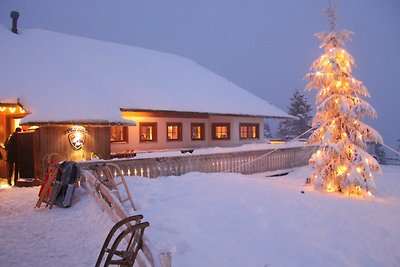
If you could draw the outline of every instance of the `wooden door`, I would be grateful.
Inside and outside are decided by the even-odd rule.
[[[18,152],[18,162],[19,174],[19,178],[34,178],[34,133],[32,132],[22,132],[17,135]]]

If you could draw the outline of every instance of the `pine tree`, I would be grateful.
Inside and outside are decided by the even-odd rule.
[[[272,135],[271,130],[269,124],[265,119],[264,121],[264,129],[263,134],[264,132],[264,138],[272,138]]]
[[[316,96],[317,110],[312,125],[317,128],[309,138],[308,143],[318,145],[319,149],[312,156],[309,163],[314,167],[311,179],[316,188],[331,191],[338,191],[348,195],[353,194],[361,195],[366,191],[374,191],[375,185],[372,173],[381,171],[379,164],[373,157],[366,152],[366,141],[370,141],[383,144],[383,140],[379,133],[371,127],[359,120],[365,116],[376,117],[376,111],[364,100],[359,97],[369,97],[369,94],[363,83],[352,76],[352,67],[354,63],[354,59],[344,48],[345,41],[350,39],[352,32],[345,30],[336,32],[336,16],[335,9],[330,7],[327,12],[331,30],[329,33],[324,32],[314,35],[323,42],[319,48],[324,48],[325,53],[313,62],[310,71],[304,78],[309,81],[306,89],[310,90],[315,89],[319,91]]]
[[[298,120],[290,119],[282,121],[279,125],[278,132],[277,134],[279,138],[288,139],[290,140],[295,138],[306,132],[306,131],[310,129],[311,121],[312,117],[310,114],[312,108],[310,104],[308,104],[307,99],[304,94],[302,94],[296,89],[293,95],[290,99],[291,101],[290,106],[288,106],[288,114],[289,114],[298,118]],[[300,137],[307,138],[310,134],[306,134]]]

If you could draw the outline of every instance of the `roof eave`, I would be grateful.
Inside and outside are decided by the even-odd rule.
[[[297,117],[289,116],[291,115],[283,116],[259,114],[250,114],[230,113],[208,112],[185,111],[168,110],[152,109],[127,108],[120,108],[121,113],[122,112],[147,112],[164,113],[168,113],[172,115],[175,114],[183,114],[181,113],[197,115],[210,116],[210,115],[217,116],[231,116],[252,117],[272,118],[276,119],[297,119]]]
[[[110,121],[98,120],[94,121],[90,120],[67,120],[63,121],[33,121],[21,122],[22,126],[26,125],[27,126],[61,126],[72,125],[93,126],[99,127],[120,126],[135,126],[137,122],[131,121]]]

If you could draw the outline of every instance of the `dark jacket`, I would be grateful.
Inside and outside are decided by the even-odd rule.
[[[4,145],[7,153],[7,161],[10,162],[14,162],[16,161],[18,156],[17,143],[17,133],[14,132],[13,134],[8,137]]]

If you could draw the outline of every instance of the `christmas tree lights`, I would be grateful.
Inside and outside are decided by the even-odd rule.
[[[327,8],[327,15],[331,29],[330,33],[322,32],[314,35],[323,42],[320,47],[326,52],[312,63],[310,71],[305,78],[308,82],[306,89],[310,90],[314,89],[318,90],[316,97],[317,111],[312,124],[316,129],[309,138],[308,143],[319,146],[318,150],[311,156],[310,163],[313,167],[313,172],[311,176],[311,181],[317,189],[321,189],[331,192],[341,192],[348,195],[361,195],[365,192],[372,193],[375,189],[373,173],[381,171],[379,164],[373,157],[366,152],[366,141],[383,144],[383,140],[379,133],[361,120],[364,116],[377,117],[376,111],[365,101],[360,97],[369,97],[369,94],[363,83],[352,76],[352,67],[355,63],[353,58],[344,48],[345,41],[349,40],[352,32],[345,30],[336,32],[336,16],[334,8]]]

